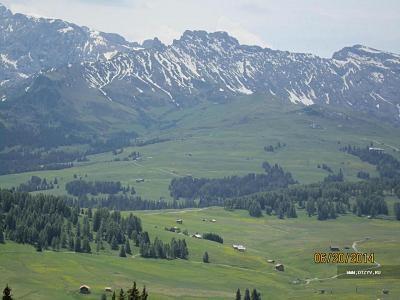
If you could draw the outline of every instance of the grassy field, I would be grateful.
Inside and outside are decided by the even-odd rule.
[[[119,258],[116,252],[107,251],[90,255],[62,252],[58,253],[49,251],[38,253],[31,246],[8,243],[0,246],[0,284],[9,283],[18,299],[99,299],[105,286],[128,288],[135,279],[140,288],[145,284],[150,291],[150,299],[233,299],[236,288],[257,288],[262,294],[262,299],[400,299],[399,280],[354,280],[326,279],[336,274],[336,266],[315,264],[313,258],[314,251],[328,251],[329,245],[350,246],[358,240],[357,248],[364,252],[374,252],[376,260],[381,264],[400,265],[400,222],[362,218],[349,215],[323,222],[308,218],[301,210],[297,219],[280,220],[275,217],[251,218],[246,211],[229,212],[219,208],[209,208],[201,210],[134,212],[142,218],[145,230],[149,231],[151,238],[158,236],[165,241],[181,236],[164,230],[165,226],[175,226],[175,218],[183,218],[185,223],[179,227],[193,233],[215,232],[223,236],[224,244],[186,237],[190,253],[189,261],[176,260],[172,261],[139,258],[137,247],[132,258]],[[261,162],[279,163],[301,183],[321,181],[329,173],[316,167],[324,162],[336,172],[341,168],[347,180],[357,180],[356,173],[362,169],[377,177],[374,166],[364,163],[357,158],[339,151],[340,147],[347,144],[363,146],[373,143],[399,158],[400,139],[398,129],[374,123],[354,115],[309,113],[297,106],[282,105],[279,101],[257,97],[246,97],[224,105],[206,103],[192,108],[161,113],[157,111],[159,123],[148,129],[142,138],[169,138],[169,141],[140,147],[128,147],[120,154],[105,153],[89,156],[90,162],[75,163],[73,168],[55,171],[42,171],[0,176],[0,187],[9,188],[26,181],[34,174],[49,179],[58,178],[59,188],[45,192],[60,195],[66,194],[65,184],[74,179],[74,174],[87,180],[113,180],[134,186],[139,196],[152,199],[169,198],[168,186],[172,178],[189,174],[198,177],[220,177],[263,172]],[[138,161],[114,161],[115,158],[125,159],[132,151],[139,151],[143,158]],[[92,295],[82,296],[77,291],[81,284],[88,284],[93,290]],[[279,143],[287,145],[272,153],[264,151],[263,147]],[[268,259],[285,264],[285,272],[276,272]],[[248,248],[244,254],[231,249],[233,243],[240,243]],[[202,259],[204,251],[209,252],[211,264],[203,264]],[[389,210],[393,215],[392,206],[399,199],[388,197]],[[217,223],[203,222],[203,218],[216,219]],[[390,295],[382,295],[382,289],[390,289]],[[136,183],[137,178],[145,179],[144,183]],[[325,295],[319,294],[319,290],[326,290]]]
[[[144,228],[149,231],[151,238],[157,235],[166,241],[173,237],[182,238],[182,235],[165,231],[164,226],[175,226],[175,219],[179,217],[184,220],[180,227],[192,233],[216,232],[224,238],[224,245],[209,241],[186,237],[190,253],[189,261],[177,260],[171,261],[151,259],[143,259],[137,256],[139,250],[134,247],[134,257],[119,258],[115,252],[106,251],[100,254],[78,254],[66,252],[35,252],[34,247],[9,243],[0,246],[0,280],[2,284],[9,283],[12,288],[16,299],[99,299],[105,286],[110,286],[116,289],[129,287],[134,279],[140,287],[144,284],[148,287],[151,299],[233,299],[236,288],[257,288],[262,294],[263,299],[400,299],[399,280],[371,280],[367,279],[351,280],[336,279],[316,280],[306,284],[306,279],[317,278],[328,278],[336,274],[336,266],[329,264],[314,264],[313,255],[315,251],[328,251],[329,245],[350,246],[356,241],[363,240],[356,245],[360,252],[374,252],[376,260],[381,264],[400,265],[398,250],[400,243],[400,222],[392,221],[374,220],[352,216],[341,216],[338,220],[318,221],[314,218],[309,219],[301,210],[297,219],[280,220],[273,216],[268,216],[258,219],[249,217],[246,211],[229,212],[219,208],[209,208],[202,210],[174,211],[156,211],[135,213],[142,218]],[[77,290],[81,284],[88,284],[92,290],[92,295],[79,295]],[[267,259],[272,259],[285,265],[285,272],[276,272],[272,264],[268,263]],[[247,247],[247,251],[243,253],[233,250],[232,243],[241,243]],[[202,263],[203,251],[208,251],[210,258],[210,264]],[[382,289],[389,289],[389,295],[382,295]],[[325,295],[318,294],[321,289],[326,291]],[[215,218],[217,222],[202,221]]]
[[[302,183],[315,182],[323,179],[329,173],[317,168],[318,164],[326,163],[336,172],[342,167],[346,180],[357,180],[356,175],[359,170],[368,171],[372,176],[376,176],[375,167],[362,162],[357,158],[339,151],[340,147],[349,143],[364,146],[373,141],[398,157],[399,153],[393,150],[400,147],[398,129],[390,128],[356,117],[345,117],[341,114],[329,115],[322,117],[314,113],[307,113],[298,106],[287,106],[276,100],[257,97],[249,97],[235,100],[228,104],[212,104],[208,103],[191,108],[169,112],[159,116],[159,124],[157,128],[150,128],[143,138],[171,138],[166,142],[139,147],[126,147],[123,153],[115,156],[112,152],[89,156],[90,162],[76,163],[73,168],[55,171],[42,171],[0,176],[0,186],[9,188],[26,181],[34,174],[49,179],[58,178],[60,187],[48,192],[60,195],[65,194],[64,184],[72,180],[74,174],[89,180],[118,180],[125,184],[133,185],[139,194],[146,198],[157,199],[161,197],[169,199],[168,186],[172,178],[189,174],[199,177],[221,177],[231,175],[242,175],[251,172],[263,172],[261,165],[263,161],[280,164],[294,175],[295,179]],[[124,159],[133,151],[139,151],[142,155],[142,160],[136,162],[128,161],[112,161],[116,158]],[[279,142],[287,145],[272,153],[263,150],[264,146],[275,145]],[[142,178],[146,181],[137,185],[136,178]]]

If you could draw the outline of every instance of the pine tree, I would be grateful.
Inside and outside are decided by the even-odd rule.
[[[127,237],[125,245],[125,250],[127,254],[132,255],[131,247],[130,246],[129,240]]]
[[[11,288],[9,288],[8,283],[3,291],[3,295],[2,299],[5,300],[11,300],[13,299],[11,295]]]
[[[116,295],[114,290],[112,297],[112,300],[116,300]]]
[[[297,215],[295,206],[293,202],[291,202],[287,213],[287,217],[290,218],[297,218]]]
[[[66,232],[69,234],[70,234],[72,229],[72,225],[70,221],[68,220],[66,228]]]
[[[250,292],[248,288],[246,288],[245,293],[244,300],[251,300],[250,296]]]
[[[5,242],[4,233],[2,229],[0,229],[0,244],[4,244]]]
[[[90,244],[87,238],[85,237],[83,240],[82,247],[82,251],[85,253],[91,253],[91,249]]]
[[[128,299],[131,300],[131,299],[133,300],[137,299],[139,300],[140,298],[140,294],[138,289],[137,288],[136,283],[134,280],[132,288],[129,290],[128,291]]]
[[[141,241],[139,245],[140,256],[141,255],[143,257],[149,257],[150,247],[150,245],[149,244],[142,241]],[[171,253],[171,258],[175,258],[174,254]]]
[[[142,292],[141,297],[140,295],[140,300],[147,300],[148,296],[148,293],[146,289],[146,286],[144,286]]]
[[[79,220],[76,225],[76,236],[79,237],[81,236],[81,226]]]
[[[258,201],[253,201],[250,205],[248,209],[250,216],[255,217],[262,217],[262,212],[261,207]]]
[[[77,236],[75,240],[75,244],[74,251],[77,252],[81,252],[81,242],[80,237]]]
[[[125,300],[125,293],[123,289],[121,288],[119,295],[119,298],[117,299],[121,300]]]
[[[60,245],[62,249],[67,248],[67,237],[65,231],[62,231],[60,238]]]
[[[75,247],[74,238],[72,232],[69,236],[68,243],[69,244],[68,247],[70,251],[74,251]]]
[[[241,295],[240,288],[238,288],[236,292],[236,296],[235,300],[241,300]]]
[[[36,251],[38,252],[42,252],[42,246],[40,241],[38,241],[36,245]]]
[[[397,220],[400,220],[400,202],[396,202],[394,205],[394,209],[395,215]]]
[[[120,251],[119,256],[122,257],[126,257],[126,253],[124,245],[122,245],[120,249]]]
[[[181,258],[183,259],[187,259],[189,254],[188,248],[186,242],[184,238],[182,241],[182,250],[181,254],[182,252]]]
[[[59,239],[57,237],[53,237],[51,242],[51,246],[53,251],[59,250],[60,246],[59,248]]]
[[[310,199],[310,200],[307,201],[306,208],[308,215],[310,218],[314,214],[316,210],[314,201]]]
[[[99,239],[96,243],[96,252],[98,253],[99,252],[101,248],[101,243],[100,245],[101,241]]]
[[[206,251],[203,256],[203,262],[205,263],[209,263],[209,256],[207,251]]]
[[[106,294],[103,293],[101,297],[101,300],[107,300],[107,298]]]
[[[111,241],[111,249],[113,250],[117,250],[119,249],[117,241],[113,235],[113,237]]]
[[[96,232],[98,231],[101,225],[101,212],[98,210],[96,210],[93,216],[93,222],[92,227],[93,225],[93,231]]]
[[[329,212],[328,214],[330,219],[336,219],[337,215],[336,214],[336,210],[334,205],[332,204],[334,203],[329,203],[329,204],[328,208]]]
[[[254,288],[251,295],[251,300],[261,300],[260,293],[259,294],[255,288]]]

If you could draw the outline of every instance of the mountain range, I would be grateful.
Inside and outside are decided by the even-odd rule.
[[[332,58],[322,58],[312,54],[296,53],[240,44],[237,39],[225,32],[187,31],[170,45],[166,45],[156,38],[139,43],[126,41],[121,35],[100,32],[61,20],[32,17],[12,12],[0,3],[0,130],[11,138],[12,130],[24,130],[29,127],[37,136],[42,130],[54,129],[67,135],[75,131],[77,135],[84,129],[95,134],[100,126],[102,132],[117,128],[124,123],[145,125],[153,120],[145,113],[148,108],[167,107],[171,109],[183,109],[203,101],[222,103],[236,96],[256,95],[300,106],[314,105],[364,114],[396,125],[400,124],[400,55],[386,52],[360,45],[344,48],[333,54]]]

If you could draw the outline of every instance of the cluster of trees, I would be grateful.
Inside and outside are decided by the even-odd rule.
[[[65,234],[62,234],[59,242],[57,237],[52,248],[54,249],[66,248],[68,247],[70,251],[80,252],[85,253],[91,253],[91,249],[90,242],[93,238],[93,235],[90,229],[90,225],[88,216],[84,216],[82,224],[79,220],[76,224],[76,230],[74,233],[71,226],[67,225],[66,232]],[[41,252],[41,245],[39,242],[37,250]]]
[[[78,152],[67,152],[59,150],[48,151],[44,149],[32,149],[27,147],[23,148],[15,148],[7,152],[0,153],[0,175],[41,170],[58,170],[73,167],[73,161],[82,155]]]
[[[342,170],[343,169],[340,169],[338,174],[329,174],[328,176],[324,178],[324,182],[343,182],[344,180],[344,176]]]
[[[128,155],[128,158],[132,158],[130,159],[135,160],[140,157],[141,157],[141,154],[137,151],[138,152],[134,151],[132,152]]]
[[[179,258],[186,259],[189,253],[185,240],[177,240],[173,238],[170,243],[164,243],[156,237],[152,244],[147,232],[143,230],[140,219],[132,214],[124,218],[119,211],[111,211],[105,208],[99,208],[93,213],[91,208],[86,210],[80,209],[78,205],[69,206],[72,200],[48,195],[33,195],[5,190],[0,190],[0,242],[4,242],[3,231],[7,238],[18,243],[27,243],[36,246],[37,251],[42,251],[43,248],[47,249],[51,247],[53,250],[66,249],[77,252],[92,253],[91,244],[96,243],[96,252],[105,249],[105,243],[109,244],[112,250],[119,250],[120,257],[125,257],[132,252],[129,240],[133,240],[135,246],[140,247],[140,254],[144,257],[148,257],[172,259]]]
[[[124,152],[124,148],[120,148],[122,149],[116,149],[112,150],[112,154],[115,155],[122,154]]]
[[[33,196],[26,193],[21,193],[4,190],[0,190],[0,220],[3,220],[0,225],[0,231],[5,233],[7,238],[18,243],[26,243],[34,245],[38,245],[39,249],[43,246],[47,247],[51,246],[58,247],[61,236],[65,232],[64,228],[66,221],[70,224],[77,224],[79,211],[66,205],[65,201],[58,197],[41,195]]]
[[[41,178],[37,176],[32,176],[31,179],[24,183],[21,183],[16,189],[17,191],[22,192],[29,192],[36,191],[53,189],[54,185],[58,185],[58,181],[56,177],[52,183],[52,181],[48,182],[46,178]]]
[[[205,233],[202,235],[203,239],[204,239],[217,242],[223,244],[223,238],[217,234],[215,233]]]
[[[246,287],[245,293],[243,299],[244,300],[261,300],[261,296],[259,292],[254,288],[250,294],[250,290],[247,288]],[[242,300],[242,297],[240,289],[238,288],[236,292],[235,300]]]
[[[184,234],[186,236],[190,235],[189,234],[187,230],[188,229],[184,229],[182,232],[180,228],[176,227],[164,227],[165,230],[171,232],[177,233],[181,233],[181,231],[183,235]]]
[[[286,146],[286,144],[285,143],[281,144],[279,141],[276,145],[276,146],[271,145],[265,146],[264,147],[264,151],[269,152],[273,152],[280,149],[281,148]]]
[[[369,147],[361,148],[349,145],[342,148],[341,150],[350,154],[354,155],[358,157],[362,160],[376,166],[376,168],[382,178],[399,179],[400,177],[400,161],[391,155],[383,152],[379,151],[370,150]]]
[[[370,178],[370,174],[368,172],[364,171],[360,171],[357,173],[357,177],[361,179],[368,179]]]
[[[198,207],[197,203],[191,199],[186,199],[183,201],[171,201],[173,202],[162,200],[151,200],[143,199],[139,196],[134,196],[115,194],[111,194],[106,197],[90,198],[84,195],[78,198],[77,202],[80,207],[93,208],[106,208],[114,210],[149,210],[172,209],[194,208]],[[131,187],[132,192],[133,187]]]
[[[128,217],[122,219],[121,213],[117,211],[110,212],[108,209],[100,208],[94,212],[92,222],[92,227],[95,237],[94,237],[97,247],[96,251],[104,249],[103,241],[107,242],[110,246],[112,250],[120,250],[120,256],[125,256],[121,253],[132,254],[129,239],[134,241],[135,245],[139,244],[140,237],[143,233],[143,230],[140,219],[131,213]],[[90,208],[88,211],[90,217]],[[121,245],[121,248],[118,246]]]
[[[118,296],[118,300],[147,300],[148,298],[148,291],[146,290],[146,286],[144,286],[142,292],[140,292],[136,285],[136,282],[134,282],[132,288],[131,288],[126,292],[121,288],[119,292]],[[117,298],[115,291],[114,291],[112,296],[112,300],[116,300]],[[107,299],[107,298],[105,294],[103,294],[101,300]]]
[[[184,198],[190,199],[199,198],[207,199],[218,198],[227,198],[241,196],[263,191],[279,188],[283,188],[295,183],[290,173],[285,171],[278,165],[270,166],[266,161],[263,164],[266,174],[250,174],[243,176],[233,176],[220,179],[199,178],[195,178],[188,176],[180,178],[174,178],[171,182],[169,188],[171,196],[175,199]]]
[[[136,139],[139,135],[135,132],[129,132],[121,131],[115,133],[108,138],[98,138],[90,143],[90,149],[86,153],[86,155],[94,154],[112,151],[118,151],[115,149],[120,149],[124,147],[130,146],[135,144]]]
[[[330,173],[334,173],[333,172],[332,168],[327,165],[328,164],[323,163],[322,166],[319,164],[316,166],[319,168],[321,168],[326,171]]]
[[[73,161],[83,162],[88,160],[87,156],[93,154],[101,153],[122,148],[126,146],[134,145],[135,141],[138,136],[136,132],[117,132],[107,139],[95,137],[94,141],[75,137],[69,131],[64,135],[70,137],[68,142],[63,142],[58,139],[63,135],[59,132],[49,133],[44,130],[40,136],[49,136],[49,138],[41,140],[37,135],[31,142],[26,142],[32,139],[32,136],[22,141],[16,141],[15,144],[22,145],[38,146],[37,148],[29,147],[15,147],[10,151],[0,153],[0,174],[18,173],[27,171],[44,170],[55,170],[73,167]],[[69,152],[60,150],[54,150],[48,151],[49,147],[53,147],[58,145],[81,144],[88,143],[90,148],[86,152],[73,151]],[[25,129],[18,132],[18,136],[25,136],[29,130]],[[39,145],[47,147],[44,149],[39,147]],[[54,142],[48,145],[48,141]],[[0,142],[0,149],[2,148],[1,141]],[[0,123],[0,133],[2,130]]]
[[[263,216],[262,210],[259,202],[255,201],[254,201],[250,203],[248,209],[250,216],[258,218]]]
[[[178,258],[183,259],[187,259],[189,254],[189,253],[185,239],[182,240],[173,238],[171,239],[170,243],[165,243],[156,237],[151,244],[149,237],[144,233],[141,237],[139,244],[140,254],[142,257],[149,258],[174,259]]]
[[[136,139],[134,145],[138,147],[142,147],[148,145],[160,143],[166,142],[172,140],[168,138],[161,138],[157,137],[155,138],[154,138],[146,140],[142,140]]]
[[[250,195],[225,199],[224,206],[227,209],[247,209],[250,215],[256,217],[261,217],[264,210],[267,215],[275,215],[280,218],[289,217],[287,218],[297,217],[296,208],[305,209],[310,217],[316,215],[319,220],[333,219],[340,215],[348,212],[352,212],[359,215],[368,215],[387,214],[387,206],[384,200],[383,195],[384,190],[390,190],[391,186],[385,181],[377,179],[370,179],[369,181],[355,182],[323,182],[306,185],[302,185],[261,193],[257,193]],[[353,206],[350,202],[354,202]]]
[[[105,139],[98,139],[90,143],[90,150],[86,151],[86,155],[94,154],[112,151],[114,155],[122,153],[124,147],[133,146],[141,147],[147,145],[165,142],[171,140],[167,138],[155,138],[147,140],[142,140],[138,138],[138,134],[135,132],[125,132],[121,131],[123,132],[118,132],[109,138]]]
[[[130,192],[135,195],[135,191],[133,187],[129,187],[125,188],[118,180],[117,182],[111,181],[99,181],[91,182],[79,179],[81,180],[75,180],[67,183],[65,187],[68,193],[74,196],[82,196],[87,194],[96,195],[100,193],[105,194],[116,194],[120,192]]]
[[[353,205],[353,210],[352,208],[353,213],[359,215],[357,216],[368,215],[374,217],[377,215],[382,214],[387,215],[388,213],[388,208],[383,196],[378,194],[371,194],[373,195],[368,195],[358,196],[356,199],[356,204]]]

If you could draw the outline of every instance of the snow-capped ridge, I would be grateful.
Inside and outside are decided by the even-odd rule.
[[[0,6],[0,16],[9,15],[0,19],[0,52],[0,84],[2,90],[34,79],[35,74],[57,72],[57,76],[64,76],[67,83],[79,81],[102,95],[104,100],[134,105],[141,105],[155,100],[158,104],[164,102],[183,107],[204,98],[213,102],[224,101],[234,96],[255,94],[298,105],[310,105],[315,104],[336,105],[350,109],[386,113],[399,120],[397,108],[400,103],[400,55],[382,51],[362,45],[346,47],[334,53],[332,58],[322,58],[309,53],[296,53],[240,44],[236,38],[223,31],[209,32],[202,30],[186,30],[179,39],[175,39],[170,45],[165,45],[157,38],[146,40],[141,44],[126,41],[123,37],[116,34],[101,32],[56,19],[30,18],[20,14],[13,14],[3,6]]]

